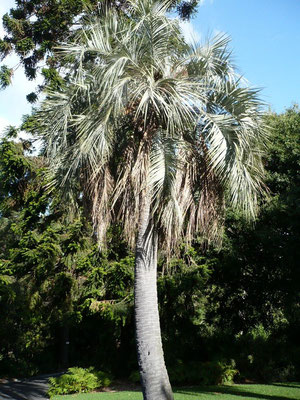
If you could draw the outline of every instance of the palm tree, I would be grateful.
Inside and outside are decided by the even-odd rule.
[[[130,0],[124,14],[110,9],[99,19],[90,17],[72,42],[61,46],[60,53],[69,67],[64,90],[56,93],[49,91],[39,113],[40,122],[44,129],[54,184],[63,185],[69,192],[83,182],[92,204],[92,213],[99,244],[104,247],[107,228],[114,221],[122,221],[129,244],[135,247],[135,314],[138,363],[145,400],[172,400],[173,396],[164,361],[158,312],[156,283],[158,247],[169,256],[182,240],[189,244],[196,233],[201,232],[210,238],[216,237],[226,195],[234,206],[240,206],[249,217],[256,214],[257,200],[262,190],[261,143],[264,137],[257,91],[249,88],[233,68],[228,48],[229,38],[220,35],[204,45],[187,45],[180,31],[178,21],[165,16],[170,3],[151,0]]]

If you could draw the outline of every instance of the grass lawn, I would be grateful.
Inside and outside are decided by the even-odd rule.
[[[258,400],[287,400],[291,399],[300,400],[300,383],[275,383],[270,385],[249,384],[226,386],[192,387],[178,388],[174,389],[175,395],[175,400]],[[142,395],[140,392],[128,391],[123,391],[121,392],[114,392],[96,393],[82,394],[63,396],[57,396],[52,399],[56,400],[138,400],[142,400]]]

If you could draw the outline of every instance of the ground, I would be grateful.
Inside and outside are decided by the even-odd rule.
[[[36,377],[32,379],[18,380],[6,381],[4,380],[0,381],[0,400],[47,400],[46,393],[48,389],[48,380],[50,376],[55,376],[60,374],[52,374],[48,375],[43,375]]]
[[[300,400],[300,382],[297,383],[275,383],[266,385],[256,384],[249,384],[226,386],[192,387],[174,388],[175,396],[175,400]],[[46,400],[47,382],[49,375],[44,375],[33,379],[14,382],[4,382],[0,383],[0,400]],[[105,391],[86,394],[81,394],[65,396],[56,396],[51,400],[142,400],[142,395],[138,388],[133,389],[130,385],[118,385]]]
[[[192,387],[178,388],[174,390],[175,394],[175,400],[292,400],[300,400],[300,383],[287,383],[283,384],[275,383],[274,384],[264,385],[253,384],[249,385],[218,386],[202,387]],[[142,400],[142,393],[135,391],[126,391],[116,392],[107,392],[65,396],[58,396],[53,398],[53,400]]]

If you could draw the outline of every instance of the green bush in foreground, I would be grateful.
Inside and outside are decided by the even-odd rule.
[[[67,373],[58,377],[53,377],[49,379],[50,387],[48,391],[48,394],[50,398],[56,395],[75,393],[89,392],[97,388],[109,386],[111,382],[111,377],[107,374],[101,371],[97,371],[92,367],[87,369],[75,367],[73,368],[69,368]]]

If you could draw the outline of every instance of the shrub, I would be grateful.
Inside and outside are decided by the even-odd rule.
[[[140,376],[138,371],[134,371],[130,374],[129,379],[130,381],[136,384],[140,383]]]
[[[50,387],[48,391],[50,398],[56,395],[61,395],[65,394],[74,393],[89,392],[95,389],[100,387],[109,386],[111,382],[111,377],[107,374],[101,371],[97,371],[92,367],[87,369],[75,367],[73,368],[69,368],[67,373],[58,377],[53,377],[49,379]]]
[[[299,370],[295,361],[299,359],[300,353],[300,347],[297,353],[297,347],[294,345],[291,352],[290,347],[291,340],[286,327],[273,327],[272,330],[267,330],[262,324],[258,324],[244,335],[239,337],[237,344],[236,358],[241,375],[242,380],[249,379],[260,382],[280,382],[297,380],[297,376],[299,376]]]
[[[224,384],[231,384],[233,383],[235,378],[239,375],[239,371],[231,365],[224,365],[223,368],[222,375],[222,379],[221,383]]]
[[[233,360],[229,363],[221,362],[195,362],[183,363],[180,359],[175,367],[168,368],[170,379],[173,384],[181,385],[190,384],[217,385],[215,384],[228,384],[232,383],[235,377],[238,373],[238,371],[235,367],[235,363]]]

